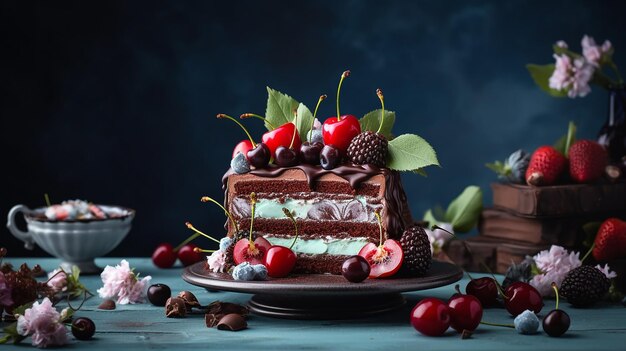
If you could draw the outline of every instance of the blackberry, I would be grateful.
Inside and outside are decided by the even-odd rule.
[[[347,150],[348,158],[355,164],[372,164],[383,168],[386,164],[386,158],[388,150],[388,140],[381,134],[370,131],[366,131],[353,138]]]
[[[430,269],[432,261],[432,256],[429,239],[425,231],[422,227],[415,225],[405,230],[400,239],[400,244],[403,250],[404,257],[402,265],[402,271],[406,274],[413,276],[420,276],[425,274]]]
[[[608,291],[610,286],[610,280],[599,270],[593,266],[585,265],[574,269],[568,273],[561,285],[560,290],[561,295],[567,298],[569,303],[576,307],[584,307],[590,305],[604,297]]]

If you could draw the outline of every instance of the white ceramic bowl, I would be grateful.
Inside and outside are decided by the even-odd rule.
[[[34,242],[49,254],[62,260],[61,266],[68,272],[72,265],[78,266],[82,273],[91,274],[98,273],[103,270],[94,264],[94,258],[105,255],[114,249],[126,236],[131,228],[131,223],[135,215],[134,210],[116,206],[98,205],[105,213],[114,213],[120,216],[115,218],[62,221],[49,220],[44,216],[45,208],[39,208],[32,210],[23,205],[16,205],[8,212],[7,227],[13,235],[24,242],[27,249],[33,249]],[[23,214],[27,224],[27,231],[22,231],[15,225],[15,218],[19,213]]]

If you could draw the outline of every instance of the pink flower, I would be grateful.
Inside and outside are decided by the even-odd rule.
[[[560,48],[567,49],[568,47],[567,43],[565,41],[561,40],[560,40],[558,41],[557,41],[555,45]]]
[[[54,345],[59,346],[67,343],[67,330],[60,320],[61,316],[57,310],[53,306],[51,302],[48,298],[44,298],[41,303],[35,302],[32,307],[26,310],[23,316],[18,316],[17,327],[17,333],[23,336],[31,336],[33,346],[43,348]]]
[[[606,39],[602,46],[597,45],[593,37],[585,35],[582,39],[581,44],[583,52],[583,55],[588,62],[595,67],[599,67],[600,63],[604,57],[612,48],[611,42]]]
[[[593,75],[595,70],[594,66],[590,64],[583,58],[575,58],[572,62],[572,58],[565,54],[557,55],[555,53],[554,57],[556,61],[555,65],[555,69],[549,80],[549,84],[550,88],[560,91],[567,91],[568,96],[571,98],[586,96],[591,90],[589,83]]]
[[[12,295],[12,290],[7,281],[5,276],[3,272],[0,272],[0,306],[10,306],[13,304]],[[2,309],[0,308],[0,312]]]
[[[597,265],[596,268],[602,272],[608,279],[611,279],[617,277],[617,275],[615,272],[611,271],[609,265],[607,264],[603,267],[601,265]]]
[[[322,123],[318,120],[320,119],[315,118],[313,125],[313,129],[316,130],[321,130],[322,126]]]
[[[48,278],[47,285],[52,288],[54,292],[59,292],[67,290],[67,274],[61,269],[56,269],[48,274]]]
[[[434,257],[441,251],[443,247],[452,237],[449,233],[443,230],[439,229],[432,230],[425,229],[425,231],[428,236],[431,246],[431,253]],[[449,223],[439,223],[438,226],[454,234],[453,225]]]
[[[529,283],[539,291],[542,296],[551,296],[555,294],[551,287],[551,283],[555,282],[559,287],[566,276],[572,269],[579,267],[582,263],[579,258],[579,252],[569,252],[561,246],[554,245],[548,250],[541,251],[533,257],[535,263],[537,267],[542,273],[534,276]]]
[[[225,253],[221,250],[217,250],[207,257],[207,261],[209,268],[212,272],[218,273],[222,273],[225,271],[226,267],[226,257]]]
[[[142,303],[145,297],[147,288],[151,279],[150,275],[139,280],[128,264],[127,260],[122,260],[119,265],[113,267],[107,265],[101,274],[101,278],[104,286],[96,291],[102,299],[117,298],[117,304]]]

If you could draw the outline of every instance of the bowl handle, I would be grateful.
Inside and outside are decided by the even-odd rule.
[[[25,205],[15,205],[9,212],[7,219],[7,227],[10,232],[17,238],[24,242],[24,247],[29,250],[32,250],[34,247],[34,241],[32,237],[29,232],[20,230],[16,225],[15,220],[16,215],[21,212],[24,213],[28,213],[32,211]]]

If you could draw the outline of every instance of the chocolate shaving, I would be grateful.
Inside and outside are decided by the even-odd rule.
[[[241,316],[246,317],[249,313],[248,307],[233,303],[216,301],[208,305],[206,312],[208,314],[220,315],[235,314],[243,315]]]
[[[226,315],[222,317],[217,325],[217,330],[224,330],[237,331],[242,330],[247,328],[247,323],[244,317],[240,315],[235,313],[231,313]]]
[[[105,299],[98,307],[98,309],[105,310],[115,310],[116,308],[116,302],[110,299]]]
[[[165,306],[166,317],[171,318],[178,318],[185,317],[187,313],[187,308],[185,303],[183,299],[177,297],[173,297],[168,299]]]
[[[201,306],[198,300],[194,294],[188,291],[182,291],[178,294],[178,298],[180,298],[183,300],[188,311],[190,311],[195,307],[199,307]]]
[[[470,339],[473,333],[474,332],[464,329],[461,334],[461,338],[464,339]]]
[[[219,322],[224,316],[223,314],[205,314],[205,321],[206,325],[208,328],[212,328],[217,326]]]

